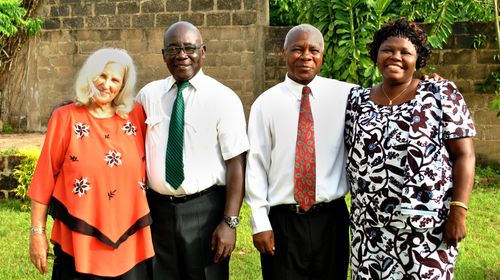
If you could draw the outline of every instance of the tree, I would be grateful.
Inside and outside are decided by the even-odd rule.
[[[28,6],[28,10],[20,4],[22,4],[21,0],[2,0],[0,3],[0,69],[4,69],[6,66],[12,59],[18,46],[16,43],[24,35],[35,35],[41,27],[42,23],[42,20],[38,18],[33,18],[28,15],[28,11],[29,10],[33,10],[32,3],[24,3]],[[24,1],[27,2],[39,2],[37,1]]]
[[[15,87],[19,85],[19,80],[14,79],[18,73],[11,73],[7,74],[10,70],[24,44],[29,36],[36,34],[41,28],[43,21],[33,16],[41,1],[39,0],[24,1],[18,0],[0,0],[0,120],[4,121],[8,119],[12,98],[13,92],[15,92]]]

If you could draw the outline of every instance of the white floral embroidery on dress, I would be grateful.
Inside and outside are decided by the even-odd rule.
[[[82,178],[78,179],[75,179],[74,187],[72,192],[80,197],[81,197],[87,193],[91,188],[90,186],[87,178]]]
[[[135,136],[137,131],[135,126],[129,121],[127,121],[127,123],[122,126],[122,132],[123,130],[125,134],[131,136],[131,135]]]
[[[138,183],[141,190],[145,193],[148,188],[147,184],[146,183],[144,177],[141,182],[140,180]]]
[[[122,164],[121,157],[121,153],[118,152],[113,150],[111,150],[105,155],[104,159],[109,167],[118,166]]]
[[[75,123],[73,127],[74,131],[74,132],[76,135],[77,139],[80,139],[84,137],[88,137],[89,135],[89,125],[84,123],[82,123],[78,122],[80,123]]]

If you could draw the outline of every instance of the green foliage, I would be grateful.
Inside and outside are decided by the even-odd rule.
[[[28,1],[14,0],[0,0],[0,93],[0,105],[1,103],[0,117],[4,122],[10,119],[11,115],[11,108],[14,104],[12,94],[20,90],[18,79],[14,77],[20,77],[21,71],[27,72],[30,67],[12,67],[21,51],[29,36],[32,36],[40,30],[43,22],[40,18],[35,18],[33,15],[40,4],[42,0],[32,0]]]
[[[24,157],[21,162],[13,171],[13,175],[16,179],[18,181],[18,185],[14,192],[17,198],[19,198],[22,204],[22,210],[29,210],[29,199],[27,195],[28,189],[31,183],[32,178],[40,152],[39,148],[29,148],[27,149],[20,149],[18,154]]]
[[[367,1],[355,0],[349,0],[345,1],[335,1],[333,4],[327,1],[310,1],[311,9],[317,12],[306,15],[307,21],[312,23],[321,30],[325,38],[325,62],[321,74],[328,77],[333,77],[341,80],[366,86],[371,86],[380,76],[370,58],[367,46],[371,41],[373,33],[380,28],[382,24],[388,21],[390,17],[395,17],[394,13],[388,11],[392,0]]]
[[[12,148],[11,148],[4,150],[0,150],[0,156],[13,155],[17,154],[18,153],[18,149]]]
[[[475,171],[476,175],[476,177],[491,177],[500,176],[500,170],[495,168],[491,166],[477,166]]]
[[[482,34],[478,34],[474,35],[473,43],[472,47],[475,49],[484,48],[487,46],[488,39],[486,35]]]
[[[26,16],[27,14],[26,9],[21,6],[22,2],[21,0],[2,0],[0,3],[0,46],[3,46],[5,39],[14,35],[21,30],[25,32],[29,35],[34,35],[41,27],[43,22],[41,19],[37,18],[34,19]]]
[[[297,0],[269,0],[270,26],[281,26],[296,25],[300,11],[302,10],[299,5],[301,1]]]
[[[421,6],[422,10],[416,10],[415,16],[422,16],[424,20],[423,23],[432,23],[431,31],[428,37],[429,43],[434,47],[441,48],[451,34],[452,32],[453,23],[455,22],[458,8],[456,4],[460,4],[461,1],[449,0],[445,0],[441,1],[424,1]],[[409,20],[413,20],[410,16]]]
[[[272,26],[281,24],[294,25],[300,23],[309,23],[321,30],[325,39],[325,57],[321,75],[346,81],[364,86],[371,86],[380,80],[380,76],[369,57],[367,45],[372,39],[373,33],[390,20],[403,16],[410,20],[429,24],[428,41],[434,48],[441,48],[452,32],[453,23],[466,20],[487,21],[493,19],[493,2],[488,0],[404,0],[400,1],[388,0],[338,0],[334,1],[314,0],[303,1],[297,0],[270,0]]]
[[[490,166],[492,165],[488,165],[482,166],[480,165],[476,167],[475,172],[475,177],[474,179],[475,183],[474,188],[482,188],[486,187],[493,188],[500,188],[500,169],[497,165],[497,167]]]
[[[491,89],[496,95],[500,94],[500,72],[496,71],[492,71],[489,75],[485,83],[480,85],[480,89],[482,92],[486,92]]]
[[[8,123],[4,123],[2,127],[2,133],[14,133],[15,131],[13,127]]]
[[[409,20],[431,24],[428,40],[431,45],[435,48],[441,48],[453,31],[453,23],[463,21],[490,21],[494,19],[493,6],[493,2],[488,0],[432,0],[418,1],[404,0],[401,9],[401,15],[406,16]]]
[[[485,93],[491,90],[497,96],[492,102],[490,105],[490,111],[497,111],[497,117],[499,117],[500,115],[500,70],[496,70],[491,72],[485,82],[486,83],[480,84],[478,86],[479,90]]]
[[[490,105],[490,111],[495,111],[496,109],[497,113],[497,117],[500,117],[500,97],[498,97],[494,99]]]

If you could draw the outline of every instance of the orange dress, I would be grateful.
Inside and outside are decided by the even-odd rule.
[[[142,107],[136,103],[133,111],[129,113],[128,119],[122,119],[116,115],[109,118],[99,119],[91,115],[86,107],[78,107],[73,104],[56,109],[49,122],[44,144],[28,193],[33,200],[50,206],[49,210],[54,218],[51,242],[59,244],[64,252],[74,257],[76,272],[113,277],[118,276],[128,271],[138,264],[154,255],[150,230],[151,219],[145,193],[146,184],[144,144],[145,124],[145,115]]]

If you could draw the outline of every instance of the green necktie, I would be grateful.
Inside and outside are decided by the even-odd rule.
[[[176,84],[178,89],[176,98],[173,105],[169,127],[169,132],[166,155],[165,172],[166,181],[176,190],[184,180],[183,161],[183,151],[184,129],[184,101],[182,91],[189,86],[189,81],[178,81]]]

